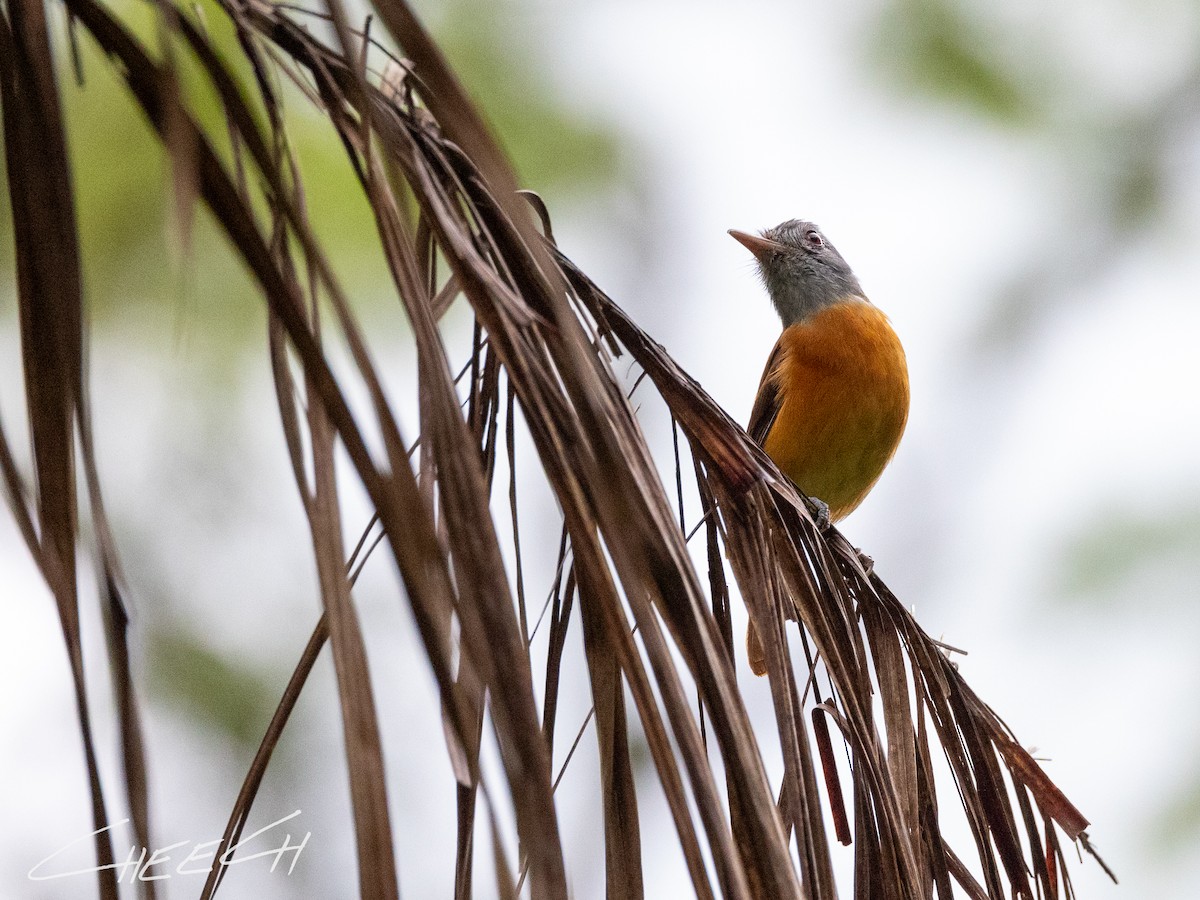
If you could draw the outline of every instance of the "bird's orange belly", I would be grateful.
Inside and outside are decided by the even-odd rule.
[[[904,352],[886,317],[869,303],[857,302],[837,305],[789,327],[782,337],[784,353],[777,376],[782,403],[778,414],[764,442],[764,449],[803,492],[828,504],[832,521],[838,521],[856,508],[876,482],[895,451],[905,426],[909,405],[909,385]]]

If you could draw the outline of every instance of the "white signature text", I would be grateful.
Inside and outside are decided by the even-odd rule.
[[[118,883],[161,880],[177,875],[207,874],[211,869],[220,839],[196,843],[185,840],[155,849],[133,846],[124,861],[63,871],[63,856],[72,848],[97,835],[128,823],[129,818],[112,825],[106,826],[72,841],[36,864],[28,873],[29,879],[39,881],[89,874],[110,869],[116,870]],[[311,835],[308,831],[298,843],[293,843],[291,832],[286,833],[280,842],[276,836],[263,837],[270,831],[301,814],[301,809],[296,811],[250,834],[221,853],[217,861],[221,867],[227,867],[266,857],[273,857],[269,870],[274,873],[285,855],[292,854],[285,874],[291,874]],[[170,852],[189,847],[185,856],[175,865],[181,854]]]

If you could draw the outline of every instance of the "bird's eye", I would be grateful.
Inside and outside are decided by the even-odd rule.
[[[805,234],[805,239],[810,246],[814,248],[820,248],[824,246],[824,241],[821,235],[815,231],[810,231]]]

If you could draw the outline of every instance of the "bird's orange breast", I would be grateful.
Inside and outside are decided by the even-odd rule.
[[[827,503],[834,522],[854,511],[875,483],[895,451],[905,427],[909,406],[909,383],[904,351],[886,316],[869,302],[854,300],[835,305],[787,328],[780,339],[781,358],[773,377],[780,396],[779,412],[763,444],[765,451],[804,492]]]

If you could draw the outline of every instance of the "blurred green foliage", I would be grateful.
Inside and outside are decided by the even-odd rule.
[[[1001,34],[989,28],[985,20],[968,5],[950,0],[902,0],[892,5],[879,20],[876,51],[884,62],[902,77],[902,83],[919,89],[935,97],[953,100],[997,120],[1012,123],[1029,123],[1038,111],[1038,93],[1027,72],[1032,60],[1023,59],[1021,69],[1007,63],[996,50],[1003,43]]]
[[[245,748],[254,750],[262,739],[264,724],[269,721],[277,706],[280,688],[277,675],[273,678],[214,650],[209,640],[178,626],[147,631],[143,657],[149,665],[148,684],[152,698],[226,737],[234,739]]]
[[[54,30],[75,179],[86,291],[94,325],[102,328],[110,315],[137,312],[146,304],[181,304],[172,315],[183,320],[183,330],[207,334],[228,352],[261,339],[261,328],[247,327],[262,316],[262,304],[251,281],[202,206],[175,211],[169,158],[125,88],[122,77],[82,28],[77,30],[84,82],[76,83],[64,26]],[[619,169],[618,141],[609,128],[575,111],[548,90],[536,52],[537,30],[529,25],[529,10],[518,3],[485,4],[458,2],[439,6],[434,19],[436,33],[511,154],[523,184],[547,193],[593,191],[615,178]],[[391,280],[378,247],[373,216],[342,147],[321,113],[284,77],[276,84],[284,101],[289,138],[301,169],[305,198],[317,235],[346,287],[360,304],[391,298]],[[169,46],[189,108],[226,164],[233,165],[222,107],[201,68],[179,40]],[[232,27],[213,0],[201,0],[200,20],[249,97],[254,97],[251,68],[241,53]],[[161,60],[165,33],[152,4],[121,2],[115,11]],[[0,218],[0,276],[5,294],[12,291],[11,221],[6,196]],[[386,38],[377,23],[372,34]],[[382,54],[372,66],[382,67]]]
[[[1200,552],[1200,498],[1190,497],[1190,502],[1148,513],[1133,513],[1115,503],[1088,518],[1081,531],[1065,539],[1058,567],[1058,582],[1052,596],[1094,607],[1097,601],[1136,601],[1139,605],[1156,597],[1170,603],[1171,597],[1161,597],[1161,582],[1154,573],[1181,574],[1194,566]],[[1131,582],[1138,578],[1146,587],[1141,591]]]
[[[1178,854],[1194,854],[1196,849],[1195,835],[1200,831],[1200,778],[1194,772],[1189,774],[1174,792],[1159,820],[1147,848],[1148,854],[1162,858]]]
[[[522,186],[539,191],[591,192],[613,180],[620,172],[619,142],[610,128],[597,121],[593,110],[585,114],[555,92],[555,80],[547,77],[547,60],[539,58],[538,28],[528,4],[514,0],[483,2],[476,0],[453,0],[438,7],[434,33],[454,67],[484,111],[513,158]]]
[[[1176,192],[1169,176],[1191,141],[1192,126],[1200,119],[1200,70],[1195,64],[1181,69],[1174,81],[1165,81],[1135,105],[1099,89],[1062,34],[1048,27],[1044,34],[1032,28],[1030,20],[977,0],[892,0],[875,20],[872,54],[890,92],[952,105],[1002,127],[1023,129],[1043,144],[1046,159],[1059,166],[1063,182],[1061,219],[1076,228],[1070,240],[1044,242],[1011,268],[1008,280],[994,287],[971,355],[1012,354],[1059,305],[1078,301],[1079,293],[1061,289],[1066,285],[1079,285],[1105,270],[1119,248],[1161,221]],[[1199,34],[1193,40],[1200,55]],[[1158,12],[1168,12],[1170,0]]]

